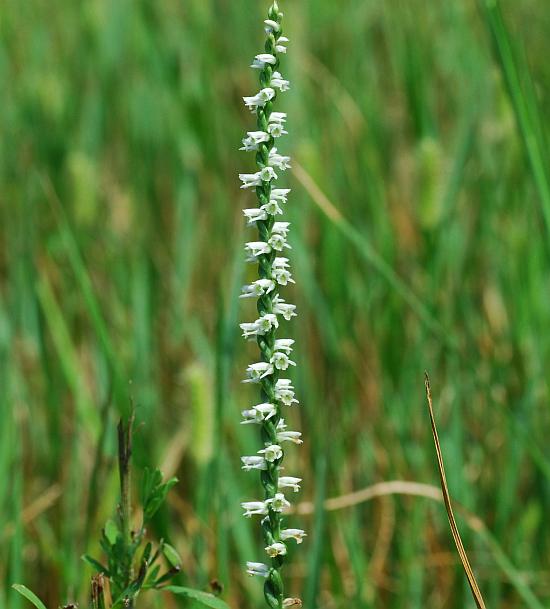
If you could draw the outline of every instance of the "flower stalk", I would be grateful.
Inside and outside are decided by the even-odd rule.
[[[289,89],[289,82],[279,73],[280,55],[286,52],[287,39],[283,34],[282,22],[283,14],[274,0],[265,23],[266,40],[264,52],[255,56],[251,67],[259,71],[260,90],[257,94],[243,98],[246,105],[257,118],[256,130],[248,132],[242,143],[241,150],[254,152],[257,169],[254,173],[239,175],[243,189],[256,189],[257,207],[243,210],[248,225],[257,228],[257,240],[248,242],[245,247],[247,261],[257,264],[259,278],[243,288],[242,298],[257,298],[258,319],[240,325],[246,339],[256,340],[261,360],[248,366],[244,382],[259,385],[260,403],[242,412],[244,424],[255,424],[260,427],[263,446],[255,455],[242,457],[242,468],[246,471],[258,470],[263,490],[263,499],[242,503],[245,517],[260,515],[266,561],[247,563],[247,573],[265,578],[264,595],[270,609],[301,606],[301,602],[294,598],[285,598],[281,571],[286,557],[288,541],[302,542],[306,532],[299,529],[282,529],[283,514],[290,504],[284,492],[298,492],[301,478],[280,475],[284,455],[283,442],[302,443],[300,432],[288,431],[283,416],[283,409],[297,402],[290,378],[282,378],[281,374],[296,364],[289,357],[293,349],[294,340],[277,337],[281,319],[289,320],[296,315],[295,305],[287,303],[279,294],[280,288],[294,282],[290,270],[289,260],[283,254],[291,248],[287,241],[289,223],[276,219],[283,214],[290,189],[274,187],[279,174],[290,167],[290,157],[280,154],[276,141],[285,134],[286,113],[273,111],[278,94]]]

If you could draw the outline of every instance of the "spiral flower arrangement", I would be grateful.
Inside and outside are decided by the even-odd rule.
[[[283,528],[283,513],[290,504],[286,496],[287,491],[299,492],[301,479],[297,477],[281,475],[284,452],[282,446],[285,442],[301,444],[301,432],[288,430],[283,417],[283,409],[298,403],[291,380],[280,375],[296,364],[290,358],[294,343],[292,339],[277,337],[281,319],[290,320],[296,315],[295,305],[285,302],[279,292],[280,288],[294,282],[289,267],[289,259],[283,255],[291,247],[287,242],[289,222],[277,220],[278,216],[282,215],[290,189],[274,187],[279,174],[290,167],[290,157],[280,154],[276,145],[277,140],[285,134],[286,113],[273,110],[278,93],[289,90],[289,81],[284,79],[279,70],[279,57],[286,52],[287,39],[283,34],[282,24],[283,14],[275,1],[269,10],[265,25],[266,39],[264,52],[256,55],[251,67],[259,71],[260,91],[255,95],[243,98],[246,106],[257,116],[257,130],[248,132],[242,143],[241,151],[254,151],[257,169],[255,173],[239,175],[243,189],[255,188],[258,202],[257,207],[243,210],[248,225],[257,228],[258,240],[246,243],[247,261],[258,264],[258,279],[243,288],[242,298],[257,298],[258,317],[254,322],[240,324],[244,338],[256,340],[260,354],[260,361],[248,365],[245,382],[259,385],[260,403],[242,412],[244,424],[255,424],[260,427],[263,446],[255,455],[242,457],[242,468],[246,471],[259,470],[264,495],[262,500],[242,502],[245,517],[259,515],[265,544],[266,562],[247,562],[247,573],[265,578],[264,591],[267,604],[272,609],[302,606],[299,599],[285,597],[281,571],[287,552],[287,542],[292,539],[301,544],[306,533],[301,529]]]

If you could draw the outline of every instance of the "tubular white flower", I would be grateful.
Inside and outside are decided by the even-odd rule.
[[[248,471],[255,469],[260,470],[266,470],[267,468],[266,459],[262,457],[254,456],[242,456],[241,460],[243,464],[242,469]]]
[[[287,354],[283,352],[275,352],[270,361],[276,369],[282,371],[287,370],[289,366],[296,366],[296,363],[294,361],[290,360]]]
[[[266,25],[265,29],[266,33],[277,32],[280,30],[280,26],[276,21],[269,19],[263,21]],[[279,41],[281,38],[283,37],[279,37]]]
[[[270,419],[277,414],[277,408],[274,404],[268,403],[263,403],[257,405],[250,409],[242,411],[243,421],[240,423],[245,424],[255,423],[259,424]]]
[[[272,250],[272,246],[265,242],[259,241],[257,242],[247,242],[245,245],[245,252],[247,253],[248,259],[254,261],[260,255],[265,254],[269,254]]]
[[[241,503],[241,507],[245,510],[244,517],[250,517],[253,515],[267,515],[269,506],[266,502],[262,501],[252,501]]]
[[[289,90],[290,86],[290,81],[284,79],[279,72],[273,72],[270,82],[270,86],[277,88],[282,92]]]
[[[270,569],[267,565],[263,563],[252,562],[248,561],[247,564],[247,573],[252,576],[268,577]]]
[[[263,168],[259,171],[260,177],[263,182],[268,182],[272,180],[277,179],[277,175],[273,169],[272,166],[267,166]]]
[[[256,223],[258,221],[262,220],[266,220],[268,215],[266,210],[261,208],[252,208],[248,209],[244,209],[243,212],[248,221],[249,226]]]
[[[274,350],[277,351],[283,351],[289,354],[293,351],[292,346],[295,341],[292,339],[275,339]]]
[[[288,195],[291,191],[291,189],[273,188],[271,191],[271,198],[281,202],[283,203],[287,203],[287,197]]]
[[[264,421],[264,417],[256,410],[254,408],[250,409],[244,410],[241,413],[243,419],[240,424],[260,424]]]
[[[299,445],[303,443],[302,438],[301,440],[302,433],[298,431],[282,431],[277,433],[277,438],[279,442],[283,442],[288,441]]]
[[[265,210],[266,213],[273,216],[283,214],[283,211],[276,200],[272,198],[269,202],[261,206],[261,209]]]
[[[283,112],[272,112],[269,117],[268,122],[270,124],[278,123],[279,124],[286,122],[287,118],[287,114]]]
[[[245,189],[260,185],[262,181],[261,180],[259,172],[252,174],[239,174],[239,178],[243,183],[241,186],[242,189]]]
[[[280,285],[284,286],[290,283],[295,283],[289,270],[288,258],[282,257],[276,257],[273,262],[272,269],[272,278]]]
[[[255,363],[248,366],[246,371],[248,376],[249,377],[242,382],[246,383],[256,383],[267,376],[273,373],[274,369],[272,363],[262,362],[258,362],[260,363]]]
[[[287,501],[283,493],[277,492],[274,497],[265,501],[273,512],[281,512],[286,509],[290,507],[290,502]]]
[[[262,69],[265,65],[266,64],[275,65],[277,61],[276,57],[274,55],[267,53],[264,53],[256,55],[254,59],[262,64]]]
[[[269,246],[275,250],[281,252],[286,248],[288,249],[292,249],[290,245],[286,241],[285,236],[279,233],[273,233],[268,241]]]
[[[276,399],[280,401],[285,405],[289,406],[295,403],[300,403],[295,397],[294,389],[289,379],[279,379],[276,383],[274,390],[274,394]]]
[[[269,294],[271,292],[275,289],[275,282],[270,279],[260,279],[255,281],[251,284],[243,286],[242,291],[240,298],[257,298],[265,294]]]
[[[269,141],[270,134],[263,131],[254,131],[247,133],[247,137],[242,139],[243,146],[238,150],[251,151],[257,150],[260,143]]]
[[[247,323],[242,323],[241,322],[240,327],[243,331],[242,337],[246,338],[250,338],[258,335],[258,328],[256,322],[245,322]]]
[[[280,555],[286,555],[287,551],[286,545],[280,542],[276,542],[264,548],[269,557],[273,558]]]
[[[287,235],[289,231],[290,222],[286,222],[278,221],[279,222],[274,222],[272,229],[272,233],[276,234],[280,234],[286,238]]]
[[[298,529],[289,528],[281,530],[281,539],[284,541],[291,539],[295,540],[297,544],[302,544],[303,540],[307,535],[304,530]]]
[[[257,319],[255,323],[257,327],[257,334],[261,335],[265,334],[270,331],[274,328],[276,329],[280,326],[276,314],[266,314],[261,317]]]
[[[268,162],[271,167],[276,167],[283,171],[291,167],[290,164],[290,160],[291,160],[289,156],[285,156],[278,154],[276,147],[273,147],[269,153]]]
[[[256,111],[258,107],[264,107],[267,102],[273,99],[275,95],[275,91],[270,86],[259,91],[256,95],[248,97],[243,97],[245,104],[252,112]]]
[[[263,455],[264,460],[271,463],[281,459],[283,455],[283,451],[280,445],[274,444],[276,445],[271,445],[263,449],[258,451],[258,455],[259,454]]]
[[[286,488],[291,488],[295,492],[299,492],[300,488],[300,484],[302,480],[301,478],[287,476],[279,477],[278,486],[278,490],[282,490]]]
[[[281,298],[277,295],[273,300],[273,310],[274,314],[278,315],[282,315],[285,320],[290,321],[292,317],[297,316],[296,309],[296,305],[287,303]]]
[[[277,138],[282,136],[288,134],[288,133],[284,128],[282,124],[283,123],[270,123],[267,127],[268,132],[273,138]]]

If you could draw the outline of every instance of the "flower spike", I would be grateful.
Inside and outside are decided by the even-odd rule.
[[[242,189],[256,190],[257,204],[248,206],[243,212],[248,226],[256,230],[258,234],[245,244],[246,260],[258,266],[258,277],[242,288],[241,299],[256,298],[258,315],[256,320],[239,324],[244,338],[257,341],[260,357],[247,367],[244,382],[260,388],[260,403],[243,410],[241,424],[251,424],[260,428],[263,445],[255,454],[241,457],[241,468],[247,472],[258,471],[263,489],[264,501],[249,501],[241,504],[246,518],[259,514],[264,538],[264,562],[247,562],[247,573],[265,578],[264,595],[269,609],[301,608],[300,599],[285,597],[281,569],[287,557],[287,540],[294,540],[299,545],[307,534],[301,529],[282,527],[283,517],[290,506],[284,492],[299,492],[302,478],[281,474],[285,452],[282,446],[302,444],[301,432],[287,430],[283,417],[283,409],[298,403],[291,380],[280,376],[282,372],[291,370],[297,363],[290,358],[295,340],[276,336],[281,324],[296,317],[296,306],[285,301],[279,292],[282,287],[294,283],[287,254],[291,249],[288,239],[290,222],[277,220],[284,212],[291,189],[275,187],[275,182],[284,171],[291,167],[291,158],[280,152],[280,140],[286,133],[287,114],[273,109],[279,95],[289,90],[290,84],[280,71],[280,55],[286,53],[289,40],[283,34],[282,13],[274,0],[263,25],[266,36],[265,49],[254,57],[251,67],[259,73],[259,92],[244,99],[245,104],[257,118],[256,128],[247,132],[240,150],[255,153],[256,171],[239,174]]]

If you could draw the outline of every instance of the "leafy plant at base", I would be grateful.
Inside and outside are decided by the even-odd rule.
[[[146,540],[147,526],[165,501],[169,491],[177,482],[175,476],[164,482],[160,469],[144,469],[140,492],[142,516],[139,528],[134,531],[131,527],[131,471],[132,437],[134,418],[133,413],[126,422],[120,421],[118,428],[118,459],[121,495],[117,510],[117,518],[106,521],[99,542],[105,556],[105,563],[87,554],[81,558],[97,572],[91,580],[90,609],[133,609],[137,598],[141,591],[150,589],[161,590],[191,599],[213,609],[228,609],[227,604],[216,596],[203,591],[177,586],[166,585],[182,568],[182,560],[175,548],[161,539],[157,544]],[[39,597],[23,585],[14,584],[13,588],[27,599],[38,609],[48,609]],[[75,605],[67,605],[66,609]]]

